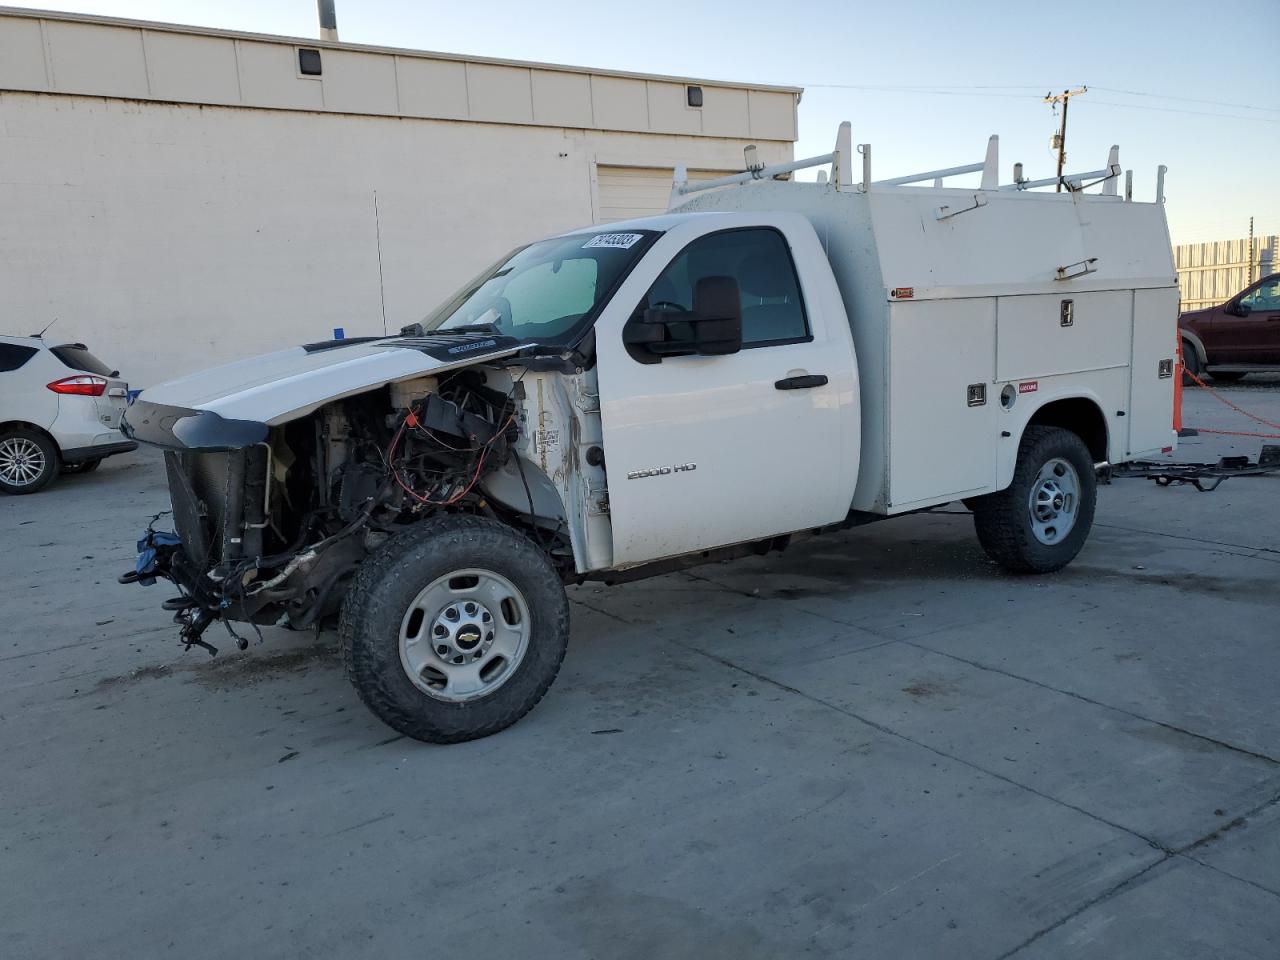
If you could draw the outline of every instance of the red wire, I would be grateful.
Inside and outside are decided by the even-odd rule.
[[[1185,373],[1192,378],[1195,383],[1232,409],[1257,422],[1280,430],[1280,423],[1272,422],[1245,410],[1222,395],[1209,386],[1196,374],[1183,368]],[[1204,430],[1200,432],[1219,433],[1227,433],[1227,431]],[[1240,435],[1259,436],[1273,436],[1260,434],[1247,434]]]
[[[492,445],[515,419],[514,412],[488,442],[481,447],[475,448],[481,450],[474,473],[466,487],[458,493],[446,500],[436,501],[421,495],[408,486],[401,477],[399,472],[391,462],[394,454],[411,417],[416,421],[416,416],[411,412],[401,424],[388,447],[385,462],[398,485],[417,501],[424,504],[440,506],[447,506],[455,504],[467,496],[475,486],[481,475],[485,461]],[[447,449],[459,452],[457,448],[453,448],[441,443]],[[473,436],[469,439],[473,442],[477,439]]]

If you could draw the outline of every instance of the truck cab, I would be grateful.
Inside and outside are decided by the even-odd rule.
[[[860,457],[857,365],[848,318],[821,245],[809,220],[794,212],[674,214],[632,225],[662,232],[597,322],[595,342],[604,452],[611,466],[608,476],[612,550],[610,566],[624,567],[840,522],[849,512]],[[704,322],[691,318],[722,315],[738,311],[741,333],[719,348],[688,340]],[[699,302],[724,291],[737,301],[726,305]],[[624,237],[632,226],[612,225]]]

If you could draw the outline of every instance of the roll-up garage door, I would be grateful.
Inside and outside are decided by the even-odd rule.
[[[608,222],[660,214],[666,211],[674,173],[673,169],[657,167],[636,167],[613,165],[598,165],[597,170],[598,203],[597,222]],[[711,179],[739,172],[730,170],[698,170],[689,172],[690,180]]]

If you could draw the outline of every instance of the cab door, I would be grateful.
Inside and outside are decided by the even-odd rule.
[[[615,568],[811,528],[843,519],[849,510],[857,473],[859,433],[856,368],[847,317],[821,247],[807,219],[792,215],[703,214],[684,217],[658,241],[616,297],[609,322],[596,324],[599,385]],[[638,309],[690,311],[699,278],[729,275],[738,283],[743,319],[743,349],[731,355],[642,357],[624,347],[621,327]]]
[[[1239,298],[1239,306],[1246,308],[1244,317],[1227,317],[1232,322],[1232,360],[1243,363],[1272,364],[1280,362],[1280,275],[1267,277]]]

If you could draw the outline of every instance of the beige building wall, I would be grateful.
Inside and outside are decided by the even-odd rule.
[[[709,173],[742,169],[744,145],[756,143],[765,162],[791,160],[797,91],[706,85],[702,110],[686,107],[687,81],[448,57],[76,18],[13,16],[0,14],[0,333],[29,333],[58,318],[50,337],[82,340],[139,386],[240,356],[331,336],[336,326],[351,336],[392,331],[416,319],[508,249],[549,233],[613,218],[619,201],[610,184],[633,167],[650,183],[638,209],[662,200],[653,180],[678,162]],[[302,78],[296,67],[298,46],[322,50],[323,79]]]

